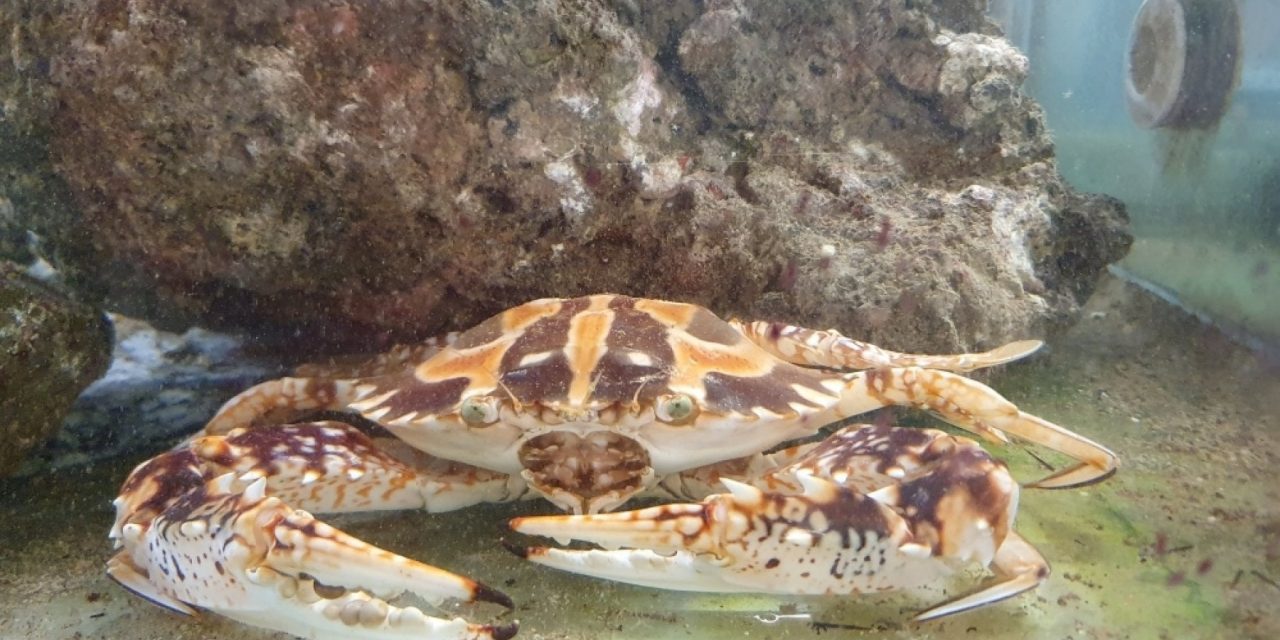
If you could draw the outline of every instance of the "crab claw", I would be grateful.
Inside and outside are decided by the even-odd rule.
[[[315,638],[503,640],[516,634],[516,625],[498,626],[472,624],[460,618],[445,619],[428,616],[416,607],[397,607],[385,601],[408,592],[434,606],[447,599],[493,602],[511,608],[511,599],[490,587],[375,547],[321,522],[305,511],[293,509],[278,498],[265,496],[266,480],[261,478],[247,484],[226,473],[192,490],[153,520],[122,525],[117,542],[124,548],[109,562],[108,573],[129,590],[169,609],[190,614],[200,607],[248,624]]]
[[[644,586],[688,591],[799,594],[854,594],[916,587],[935,582],[967,563],[993,566],[1002,579],[978,592],[927,610],[916,619],[927,620],[990,604],[1035,587],[1048,575],[1048,566],[1035,550],[1008,529],[1017,488],[1001,465],[992,464],[977,448],[953,456],[931,472],[867,495],[805,471],[794,473],[799,492],[775,493],[723,478],[728,493],[711,496],[699,504],[679,504],[604,515],[516,518],[510,525],[520,533],[586,541],[617,549],[574,550],[546,547],[512,548],[514,552],[536,563],[584,575]],[[986,513],[977,506],[990,501],[998,512]]]
[[[853,593],[894,588],[905,579],[914,583],[935,578],[938,567],[917,561],[910,546],[911,535],[901,517],[872,498],[803,473],[798,478],[803,492],[799,495],[768,493],[746,484],[722,479],[729,493],[713,495],[699,504],[677,504],[603,515],[518,518],[510,523],[517,532],[561,539],[573,539],[626,549],[579,551],[540,547],[519,550],[531,561],[572,572],[634,584],[692,591],[785,593],[792,594]]]
[[[700,504],[672,504],[626,512],[592,515],[574,515],[514,518],[509,525],[517,532],[554,538],[563,544],[571,540],[588,541],[611,549],[607,550],[568,550],[551,547],[519,547],[507,544],[509,550],[535,563],[579,574],[649,587],[711,592],[741,592],[754,590],[751,586],[734,584],[723,571],[725,563],[714,551],[719,542],[717,534],[725,520],[721,503],[732,502],[732,497],[714,496]],[[731,489],[741,492],[744,500],[756,502],[761,492],[749,486],[726,480]],[[714,518],[717,511],[721,512],[721,518]]]

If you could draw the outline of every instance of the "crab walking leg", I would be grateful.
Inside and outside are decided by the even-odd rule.
[[[357,511],[415,506],[439,510],[499,497],[506,484],[498,475],[469,483],[462,476],[432,478],[384,453],[359,431],[338,423],[314,423],[263,430],[236,430],[227,436],[205,436],[144,463],[131,474],[116,501],[117,521],[111,533],[121,551],[109,562],[108,573],[128,589],[160,605],[185,614],[201,607],[246,623],[316,638],[506,638],[514,634],[515,626],[497,627],[431,617],[412,607],[400,608],[384,601],[407,591],[434,605],[448,599],[495,602],[510,607],[512,602],[498,591],[464,577],[385,551],[322,523],[279,497],[286,494],[298,504],[330,511]]]
[[[851,339],[834,330],[816,330],[788,324],[765,321],[742,322],[733,320],[733,325],[750,340],[773,355],[795,364],[843,369],[867,369],[885,367],[918,367],[956,372],[966,372],[1011,362],[1027,356],[1038,350],[1043,343],[1037,340],[1016,341],[986,352],[948,355],[905,354],[884,349],[872,344]]]
[[[768,492],[793,492],[801,490],[800,476],[807,475],[832,481],[846,488],[868,494],[929,471],[942,459],[973,454],[981,458],[988,457],[974,441],[934,429],[902,428],[884,425],[854,424],[842,428],[821,441],[791,447],[769,454],[757,454],[746,463],[713,465],[676,474],[682,486],[697,488],[713,486],[697,497],[703,498],[719,491],[724,479],[738,481]]]
[[[377,388],[373,385],[361,384],[361,380],[400,373],[454,343],[461,333],[451,332],[413,345],[401,345],[371,360],[365,359],[342,360],[326,364],[311,364],[299,366],[295,376],[264,382],[248,389],[227,401],[203,429],[202,433],[212,435],[224,434],[234,428],[251,426],[255,421],[268,416],[275,418],[274,422],[285,423],[308,411],[349,409],[351,404],[365,398]]]
[[[281,416],[280,423],[290,422],[292,418],[309,411],[338,410],[361,398],[362,394],[354,380],[345,380],[286,377],[261,383],[242,392],[225,403],[198,435],[222,435],[236,428],[252,426],[258,419],[269,416]]]
[[[761,453],[687,470],[664,477],[650,489],[640,494],[640,497],[655,497],[667,500],[679,500],[700,501],[713,494],[723,492],[722,480],[727,479],[754,486],[761,489],[776,491],[796,487],[793,483],[777,476],[773,472],[780,468],[788,466],[801,459],[820,443],[807,443],[786,448],[770,453]]]
[[[876,369],[848,374],[836,410],[836,419],[856,415],[888,405],[910,406],[930,411],[950,423],[994,441],[1005,442],[1010,434],[1070,456],[1080,462],[1027,485],[1036,488],[1066,488],[1101,481],[1113,474],[1118,466],[1118,456],[1102,445],[1036,416],[1020,411],[1016,406],[989,387],[971,379],[949,372],[913,367]]]
[[[789,447],[769,454],[761,454],[689,470],[663,478],[657,487],[678,499],[701,500],[712,494],[722,491],[724,479],[737,481],[765,491],[782,492],[799,490],[798,475],[805,474],[827,479],[860,492],[869,493],[917,475],[930,464],[963,448],[978,449],[976,442],[933,429],[901,428],[884,425],[854,424],[842,428],[821,441]]]

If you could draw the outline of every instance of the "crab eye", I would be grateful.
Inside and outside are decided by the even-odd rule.
[[[686,394],[673,394],[658,398],[655,408],[656,417],[663,422],[674,423],[682,422],[695,415],[697,407],[692,397]]]
[[[459,410],[459,414],[463,421],[472,426],[484,426],[494,423],[498,418],[498,408],[496,399],[489,396],[473,396],[464,400]]]

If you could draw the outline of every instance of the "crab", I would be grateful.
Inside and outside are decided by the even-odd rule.
[[[533,562],[582,574],[653,587],[695,591],[854,594],[926,585],[968,565],[991,568],[993,584],[919,614],[924,621],[996,602],[1037,587],[1049,574],[1048,563],[1012,529],[1020,490],[1005,465],[968,438],[928,429],[838,423],[889,404],[922,408],[988,441],[1007,442],[1009,434],[1067,455],[1076,462],[1027,486],[1059,489],[1099,481],[1115,471],[1118,458],[1102,445],[1020,410],[989,387],[959,374],[1020,359],[1039,348],[1039,341],[1019,341],[984,353],[929,357],[888,351],[838,334],[781,323],[726,321],[696,305],[604,294],[572,299],[541,299],[512,308],[471,329],[398,350],[359,366],[303,367],[296,376],[262,383],[229,400],[198,434],[135,468],[121,488],[111,535],[118,549],[107,573],[127,589],[173,611],[191,615],[205,609],[245,623],[311,638],[505,639],[516,633],[515,623],[493,625],[431,615],[397,600],[406,595],[436,606],[446,600],[512,605],[509,597],[484,584],[370,545],[314,518],[311,514],[403,509],[444,512],[480,503],[542,497],[570,514],[515,518],[509,525],[522,534],[597,543],[594,549],[509,545]],[[638,510],[610,513],[635,498],[654,496],[668,502]],[[364,419],[315,421],[323,412],[348,412]]]

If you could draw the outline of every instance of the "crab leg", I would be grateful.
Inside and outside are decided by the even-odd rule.
[[[763,453],[687,470],[664,477],[651,489],[639,495],[643,497],[654,497],[669,500],[686,500],[699,501],[723,490],[722,480],[727,479],[754,486],[766,490],[779,490],[785,488],[795,488],[792,484],[772,473],[780,468],[788,466],[802,457],[820,443],[806,443],[767,454]]]
[[[1039,349],[1043,343],[1037,340],[1016,341],[986,352],[949,355],[906,354],[883,349],[872,344],[851,339],[834,330],[815,330],[793,325],[765,321],[743,322],[734,320],[733,325],[750,340],[770,353],[794,364],[841,369],[867,369],[885,367],[917,367],[957,372],[965,372],[1006,363],[1026,357]]]
[[[443,509],[493,498],[506,488],[502,478],[423,478],[411,467],[386,454],[356,430],[333,423],[297,424],[270,430],[237,430],[228,435],[200,438],[140,465],[126,482],[117,504],[117,522],[111,533],[121,551],[108,563],[109,574],[129,590],[173,611],[190,614],[200,607],[249,624],[316,638],[362,638],[503,639],[515,634],[515,626],[474,625],[462,619],[431,618],[415,607],[399,607],[385,601],[408,592],[435,606],[446,599],[512,604],[505,595],[482,584],[375,547],[319,521],[273,494],[277,488],[298,504],[334,511],[357,511],[407,506]]]
[[[720,490],[724,479],[749,484],[761,490],[779,492],[800,490],[797,475],[806,474],[828,479],[860,492],[869,493],[916,475],[930,463],[945,455],[952,455],[955,447],[978,447],[971,440],[955,437],[934,429],[904,429],[885,425],[855,424],[843,428],[821,441],[789,447],[769,454],[761,454],[689,470],[664,478],[658,488],[677,498],[700,500]]]
[[[853,416],[888,405],[910,406],[930,411],[950,423],[997,442],[1007,442],[1006,433],[1057,451],[1080,462],[1027,485],[1036,488],[1066,488],[1101,481],[1113,474],[1118,466],[1118,457],[1104,446],[1034,415],[1023,412],[991,388],[969,378],[945,371],[907,367],[876,369],[844,375],[845,384],[836,407],[835,419]]]
[[[836,420],[890,404],[914,406],[932,411],[951,423],[995,441],[1006,442],[1006,432],[1065,454],[1081,462],[1028,485],[1039,488],[1064,488],[1100,481],[1113,474],[1119,462],[1116,456],[1102,445],[1035,416],[1021,412],[991,388],[951,372],[964,372],[1017,360],[1041,348],[1041,341],[1017,341],[984,353],[935,356],[897,353],[848,338],[833,330],[822,331],[778,323],[761,321],[733,324],[747,338],[770,353],[795,364],[840,369],[866,369],[870,371],[848,374]]]
[[[354,380],[286,377],[261,383],[242,392],[224,404],[198,435],[223,435],[236,428],[248,427],[265,418],[281,418],[270,422],[289,422],[292,418],[309,411],[338,410],[357,400],[361,395]]]
[[[235,429],[226,436],[206,436],[194,439],[187,445],[211,473],[234,472],[243,480],[267,478],[269,493],[296,507],[310,511],[329,513],[400,509],[419,509],[435,512],[449,511],[485,502],[502,502],[517,498],[524,492],[523,483],[509,476],[434,458],[405,446],[394,438],[379,445],[355,428],[337,421],[287,425],[270,429]],[[394,457],[388,450],[397,450],[401,458]]]
[[[359,384],[363,379],[400,373],[414,364],[428,358],[457,340],[460,332],[452,332],[412,345],[402,345],[372,359],[347,358],[324,364],[309,364],[298,367],[295,377],[286,377],[261,383],[244,391],[226,402],[204,428],[202,433],[210,435],[224,434],[235,428],[250,426],[259,421],[288,422],[306,412],[326,410],[344,410],[373,391],[374,386]]]

